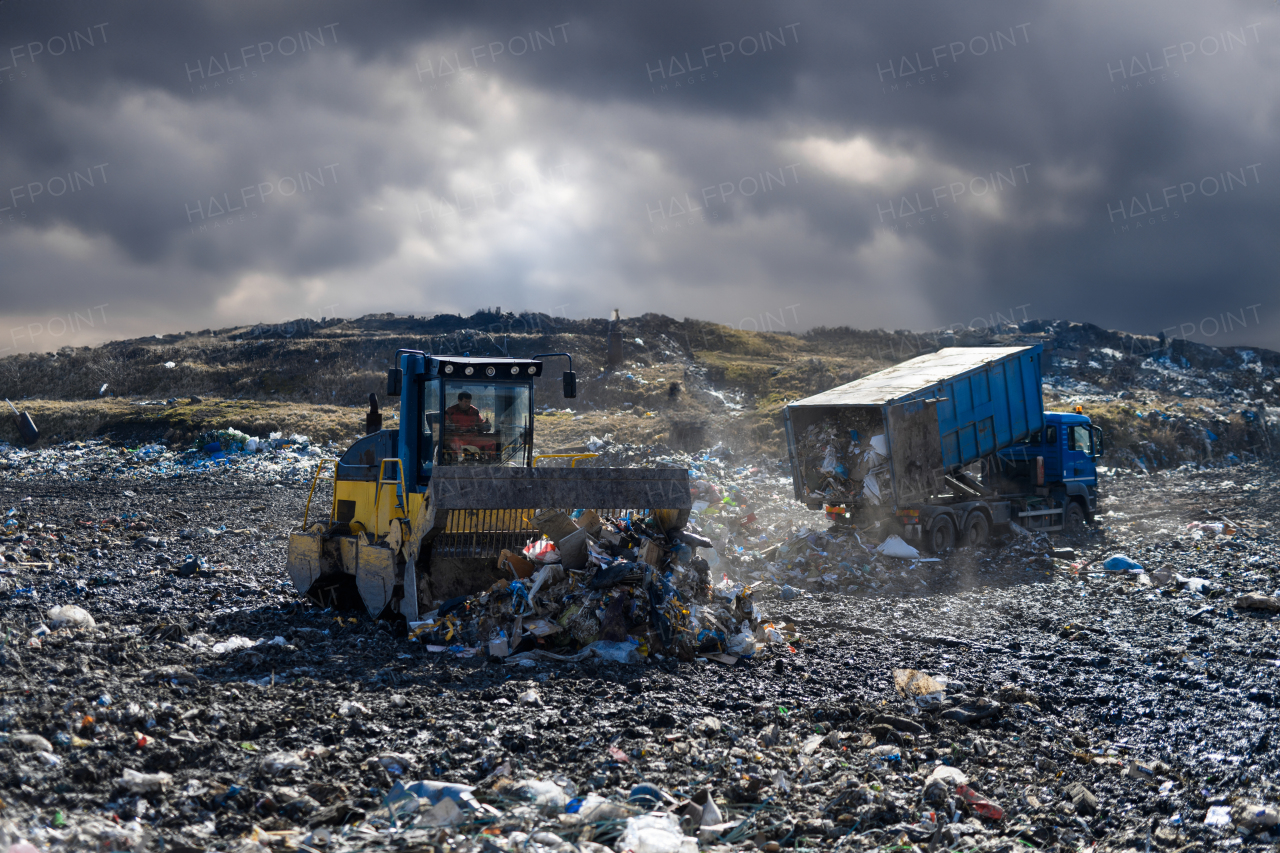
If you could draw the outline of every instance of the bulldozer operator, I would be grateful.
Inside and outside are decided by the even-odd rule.
[[[448,407],[445,411],[446,423],[455,434],[476,434],[489,431],[490,423],[472,403],[472,396],[470,392],[465,390],[460,392],[454,405]]]
[[[489,461],[498,456],[498,443],[492,434],[490,421],[472,404],[472,395],[468,390],[459,391],[456,403],[444,410],[446,449],[452,453],[456,461]]]

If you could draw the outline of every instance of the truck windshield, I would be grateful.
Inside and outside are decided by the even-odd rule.
[[[439,443],[441,464],[524,465],[528,463],[531,435],[531,387],[527,384],[520,384],[446,381],[444,407],[441,413]]]

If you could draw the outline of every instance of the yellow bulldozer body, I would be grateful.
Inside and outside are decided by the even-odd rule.
[[[316,470],[301,529],[290,536],[287,569],[297,589],[318,603],[352,606],[352,592],[374,618],[397,614],[415,621],[422,606],[477,593],[506,577],[498,561],[504,550],[519,551],[541,535],[534,518],[542,510],[593,510],[602,517],[650,516],[665,531],[675,532],[687,522],[691,506],[687,470],[675,468],[576,468],[578,454],[569,454],[555,467],[539,467],[533,453],[533,384],[542,374],[542,358],[568,356],[558,352],[528,359],[433,355],[402,348],[388,374],[388,395],[400,398],[399,427],[384,430],[374,396],[363,435],[339,459]],[[333,482],[328,508],[316,503],[318,484]],[[564,374],[565,398],[576,396],[576,379],[571,369]],[[587,542],[574,540],[575,555],[585,552]]]

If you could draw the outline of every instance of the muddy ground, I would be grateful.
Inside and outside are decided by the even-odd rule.
[[[305,486],[215,473],[136,481],[21,480],[0,472],[0,513],[8,513],[0,586],[0,834],[31,839],[38,849],[563,849],[618,845],[628,816],[710,789],[727,827],[686,839],[707,849],[1136,849],[1199,849],[1272,845],[1280,759],[1276,615],[1235,605],[1243,591],[1277,592],[1280,552],[1273,525],[1279,503],[1275,468],[1249,465],[1110,478],[1098,523],[1077,542],[1008,539],[899,572],[902,583],[780,598],[778,584],[762,582],[755,600],[774,623],[794,623],[802,640],[731,667],[664,660],[638,666],[603,663],[521,665],[433,654],[362,615],[320,609],[296,598],[283,570],[286,531],[301,518]],[[421,778],[466,783],[493,809],[451,828],[387,807],[394,783]],[[947,687],[944,706],[924,711],[894,690],[894,669],[925,670]],[[52,629],[48,611],[66,603],[85,608],[97,627]],[[563,801],[593,792],[619,805],[590,816]],[[1102,560],[1119,552],[1144,565],[1149,575],[1101,571]],[[675,800],[636,802],[632,789],[649,782]],[[1188,530],[1187,523],[1223,521],[1234,535]],[[822,516],[786,507],[821,531]],[[517,784],[531,778],[556,782],[554,790]],[[731,576],[757,567],[725,564]],[[1066,544],[1074,558],[1048,555]]]

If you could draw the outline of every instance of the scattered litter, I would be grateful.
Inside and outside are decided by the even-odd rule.
[[[61,605],[50,609],[46,615],[51,627],[56,628],[66,627],[82,629],[95,627],[95,620],[87,611],[77,605]]]
[[[895,534],[888,537],[877,547],[877,551],[887,556],[905,559],[916,559],[922,556],[915,547],[908,544]]]
[[[136,793],[159,791],[168,785],[172,780],[172,776],[168,772],[143,773],[127,768],[125,768],[120,782],[129,790]]]

